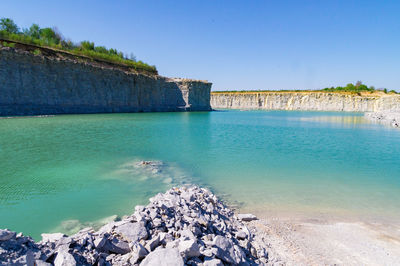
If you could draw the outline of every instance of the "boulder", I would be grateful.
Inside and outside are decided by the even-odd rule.
[[[64,235],[66,234],[58,233],[54,233],[50,234],[41,234],[42,238],[42,242],[57,242],[63,238],[68,236]]]
[[[183,258],[180,256],[179,251],[177,248],[160,248],[148,254],[144,260],[139,264],[142,266],[161,266],[159,265],[168,266],[183,266],[184,264]]]
[[[0,229],[0,241],[5,241],[9,240],[13,238],[15,238],[16,234],[16,233],[7,229]]]
[[[70,253],[65,250],[62,250],[58,252],[54,262],[54,266],[76,266],[76,261],[74,257]]]
[[[135,264],[138,260],[143,259],[148,253],[148,251],[138,242],[134,242],[130,244],[131,248],[131,252],[132,256],[130,260],[131,265],[132,264]]]
[[[127,223],[120,226],[114,228],[114,232],[118,233],[120,235],[126,240],[131,242],[135,241],[139,241],[143,239],[147,239],[148,235],[148,234],[147,230],[143,222],[137,222],[135,223]]]
[[[103,248],[106,244],[108,240],[106,236],[101,236],[103,237],[96,238],[93,243],[94,243],[95,248],[98,250],[102,250]]]
[[[114,238],[110,241],[107,241],[104,247],[104,249],[111,253],[121,254],[123,255],[128,253],[131,251],[128,243],[124,241],[121,241],[116,238]]]
[[[188,258],[197,257],[201,255],[198,244],[197,244],[196,240],[191,239],[191,240],[180,241],[178,247],[180,253],[183,257]]]
[[[248,222],[251,221],[259,219],[254,215],[252,214],[238,214],[237,217],[242,221]]]
[[[193,232],[188,229],[185,229],[180,232],[181,238],[188,239],[196,239],[196,238]]]
[[[236,238],[240,240],[243,240],[247,238],[247,236],[246,232],[242,231],[240,231],[236,233]]]
[[[217,235],[214,239],[213,244],[218,250],[216,257],[219,258],[228,263],[238,263],[236,258],[235,255],[234,248],[232,243],[231,240],[219,235]]]
[[[221,260],[215,258],[205,257],[203,265],[206,266],[224,266],[224,265]]]
[[[152,238],[152,239],[148,241],[146,245],[146,249],[149,251],[153,251],[155,248],[159,246],[160,242],[160,237],[158,234],[157,236]]]

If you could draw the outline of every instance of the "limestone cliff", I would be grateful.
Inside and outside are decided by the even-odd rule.
[[[197,111],[210,110],[210,95],[211,83],[184,79],[172,79],[156,75],[152,75],[132,71],[116,65],[79,58],[72,57],[62,52],[48,55],[45,48],[40,54],[35,54],[31,51],[24,49],[4,47],[0,49],[0,115],[26,115],[49,114],[84,113],[135,112],[192,110]]]
[[[341,93],[319,92],[272,92],[235,92],[217,93],[215,92],[211,94],[211,107],[215,109],[253,109],[276,110],[304,110],[327,111],[340,111],[367,112],[386,110],[395,111],[400,111],[400,95],[362,95]]]

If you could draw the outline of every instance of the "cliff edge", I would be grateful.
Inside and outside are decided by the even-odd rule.
[[[249,109],[272,110],[294,110],[317,111],[340,111],[363,112],[389,111],[400,112],[400,95],[393,94],[389,95],[365,94],[360,95],[348,93],[332,92],[314,92],[310,91],[298,92],[284,92],[272,91],[270,92],[213,92],[211,95],[211,107],[217,109]]]
[[[0,116],[61,114],[84,113],[140,112],[187,111],[211,111],[210,98],[211,82],[183,79],[173,79],[147,73],[138,72],[123,66],[105,62],[101,62],[88,58],[72,56],[64,52],[47,49],[29,49],[28,45],[22,48],[0,47]]]

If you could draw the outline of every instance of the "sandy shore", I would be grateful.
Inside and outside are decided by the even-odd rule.
[[[270,248],[269,251],[270,262],[274,262],[285,265],[398,265],[400,262],[400,226],[392,224],[372,223],[321,219],[307,219],[296,217],[269,217],[257,214],[261,220],[250,222],[257,230],[263,234],[264,240]]]

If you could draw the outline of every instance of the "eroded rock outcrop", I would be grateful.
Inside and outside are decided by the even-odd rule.
[[[174,79],[143,73],[135,72],[110,64],[95,62],[67,56],[63,53],[41,54],[37,55],[27,50],[7,47],[0,47],[0,116],[25,115],[35,115],[77,113],[139,112],[160,111],[210,111],[210,96],[211,82],[183,79]]]
[[[119,221],[106,224],[98,231],[88,228],[82,230],[76,234],[71,236],[60,234],[45,234],[41,242],[35,243],[31,238],[6,230],[0,230],[0,264],[41,265],[182,265],[247,265],[264,264],[268,262],[268,253],[263,240],[246,226],[233,212],[222,203],[208,190],[197,187],[172,188],[164,194],[158,194],[152,198],[147,206],[139,206],[135,207],[135,213]],[[256,218],[250,215],[241,215],[242,220]]]
[[[249,109],[272,110],[297,110],[320,111],[346,111],[357,112],[392,111],[400,111],[400,95],[387,95],[383,96],[377,95],[362,95],[341,93],[323,92],[270,92],[259,92],[211,93],[211,107],[214,109]]]

